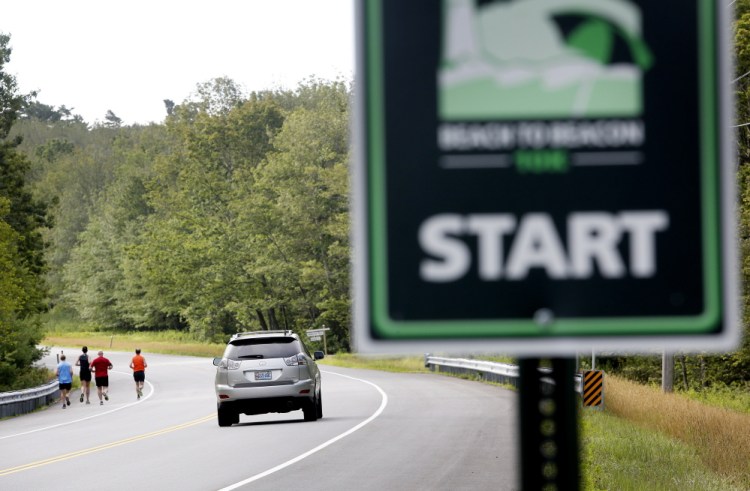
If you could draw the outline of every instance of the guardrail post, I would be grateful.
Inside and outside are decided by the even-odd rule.
[[[521,359],[519,364],[520,372],[520,425],[521,489],[525,491],[566,491],[579,489],[579,456],[577,414],[574,379],[575,359],[551,359],[552,373],[545,373],[539,370],[542,359],[535,358]]]

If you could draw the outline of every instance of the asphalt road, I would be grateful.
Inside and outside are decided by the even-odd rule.
[[[225,429],[217,426],[213,385],[214,368],[210,359],[144,353],[148,362],[145,396],[139,401],[128,365],[132,353],[104,353],[115,364],[110,376],[110,400],[101,407],[94,394],[90,406],[78,402],[79,392],[74,393],[69,407],[63,410],[58,403],[32,414],[0,421],[0,490],[128,490],[136,488],[168,490],[270,489],[385,490],[517,490],[517,394],[495,386],[432,374],[395,374],[375,371],[345,369],[323,365],[323,419],[305,423],[301,412],[240,417],[240,424]]]

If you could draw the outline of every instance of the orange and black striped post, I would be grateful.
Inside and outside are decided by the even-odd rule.
[[[588,407],[592,407],[603,408],[603,371],[598,370],[583,371],[583,406]]]

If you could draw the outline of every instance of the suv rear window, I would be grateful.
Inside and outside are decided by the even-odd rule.
[[[274,337],[272,338],[261,338],[239,339],[231,342],[226,349],[225,357],[232,359],[255,359],[284,358],[296,355],[303,351],[294,338],[282,337]]]

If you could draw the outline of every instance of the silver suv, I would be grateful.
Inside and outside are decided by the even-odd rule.
[[[218,422],[219,426],[230,426],[239,422],[239,413],[250,415],[275,412],[282,413],[302,409],[305,421],[314,421],[322,417],[321,376],[315,361],[324,357],[324,352],[316,351],[312,357],[299,336],[290,331],[255,331],[235,334],[231,337],[222,358],[214,358],[213,363],[217,368],[215,379]]]

